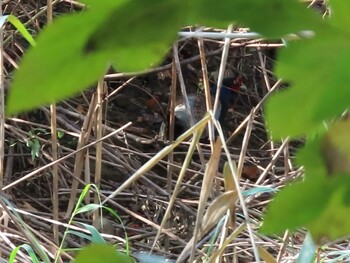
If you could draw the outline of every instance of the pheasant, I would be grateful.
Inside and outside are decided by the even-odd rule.
[[[221,89],[219,99],[220,103],[215,116],[219,121],[221,125],[223,125],[229,108],[231,104],[235,101],[238,96],[239,91],[243,85],[243,78],[239,76],[240,77],[230,77],[224,78]],[[186,108],[184,104],[180,104],[175,107],[175,116],[174,137],[176,138],[180,135],[185,131],[191,127],[190,117]],[[191,112],[195,123],[201,119],[206,111],[205,99],[203,94],[192,94],[188,95],[188,99]],[[212,95],[215,95],[217,88],[216,84],[210,87],[210,91]]]
[[[221,109],[218,109],[219,113],[218,119],[221,125],[223,125],[230,105],[237,99],[239,92],[242,87],[244,87],[243,82],[243,78],[240,76],[236,77],[228,77],[223,79],[222,85],[219,98],[220,104]],[[215,83],[211,88],[211,94],[215,95],[217,89],[217,85]]]

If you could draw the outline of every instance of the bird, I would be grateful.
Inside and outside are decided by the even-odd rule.
[[[240,89],[244,87],[243,82],[243,78],[240,76],[233,76],[224,78],[222,84],[219,97],[219,104],[216,113],[215,117],[220,123],[223,127],[228,110],[233,102],[237,99]],[[174,138],[175,139],[187,130],[192,127],[189,113],[186,109],[185,103],[180,103],[175,106]],[[206,108],[205,97],[203,93],[199,93],[195,94],[190,94],[187,96],[189,104],[190,109],[189,110],[192,114],[194,123],[198,122],[203,117],[206,112]],[[215,84],[210,87],[210,92],[213,97],[217,93],[217,84]]]
[[[221,108],[217,110],[219,111],[220,109],[219,115],[217,119],[218,119],[221,125],[223,125],[229,108],[232,103],[237,99],[239,92],[244,86],[243,81],[243,77],[241,76],[236,77],[232,76],[233,77],[227,77],[223,79],[219,98]],[[217,90],[217,84],[215,84],[211,86],[210,91],[212,95],[216,95],[215,94]]]

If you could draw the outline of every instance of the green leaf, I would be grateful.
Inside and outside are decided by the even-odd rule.
[[[41,148],[39,140],[35,138],[32,138],[28,140],[26,145],[31,149],[31,154],[33,162],[35,159],[35,157],[39,157],[40,149]]]
[[[305,145],[306,146],[297,153],[297,163],[305,167],[304,182],[295,183],[289,186],[277,193],[274,201],[270,204],[266,215],[264,224],[261,231],[269,234],[274,233],[279,233],[288,228],[293,230],[299,227],[307,227],[312,234],[316,242],[320,243],[325,238],[328,240],[333,240],[344,236],[350,234],[350,220],[348,220],[346,215],[350,212],[350,169],[349,165],[350,161],[350,145],[348,139],[348,132],[350,128],[350,121],[341,121],[333,124],[327,133],[322,136],[315,137]]]
[[[90,8],[92,8],[97,9],[95,8],[108,9],[113,8],[130,0],[105,0],[101,1],[91,0],[81,0],[81,2],[83,2],[85,4]]]
[[[296,155],[296,166],[304,166],[308,179],[318,180],[319,176],[324,177],[328,175],[328,172],[324,162],[324,158],[322,154],[322,145],[323,137],[318,137],[307,141],[303,148],[299,149]]]
[[[94,226],[88,224],[76,222],[76,223],[80,224],[88,230],[91,234],[91,241],[94,243],[100,243],[105,244],[106,242],[102,236]]]
[[[98,22],[102,18],[89,11],[84,13],[61,17],[44,29],[37,39],[37,46],[28,50],[21,63],[19,70],[15,72],[13,84],[9,94],[7,112],[9,114],[31,109],[40,105],[54,102],[54,101],[68,97],[93,84],[105,72],[109,65],[109,54],[95,53],[87,55],[83,53],[83,49],[89,36],[97,27]]]
[[[320,244],[325,241],[333,240],[350,235],[350,221],[347,216],[350,212],[350,174],[335,174],[332,176],[318,176],[317,180],[309,180],[309,177],[303,182],[296,183],[288,186],[277,194],[274,201],[269,206],[261,231],[266,234],[280,233],[286,229],[294,230],[298,227],[307,227],[310,231],[316,243]]]
[[[331,190],[328,186],[326,177],[319,177],[319,180],[305,180],[305,182],[300,182],[287,186],[276,195],[274,201],[269,206],[265,218],[264,223],[260,230],[266,234],[281,233],[286,229],[294,230],[298,227],[304,226],[317,218],[325,208],[330,196]]]
[[[297,1],[263,0],[250,0],[220,1],[204,0],[202,1],[198,1],[198,6],[193,10],[196,23],[209,24],[213,26],[223,26],[227,27],[227,24],[234,22],[242,23],[252,29],[269,37],[279,37],[291,33],[296,33],[305,30],[320,30],[322,24],[321,17],[316,15],[312,10],[306,9],[306,6]]]
[[[340,121],[333,124],[330,128],[328,132],[323,139],[322,150],[322,154],[329,173],[330,175],[337,174],[350,174],[350,144],[349,135],[350,125],[350,121]]]
[[[96,210],[102,207],[100,206],[102,205],[94,204],[87,204],[89,205],[85,205],[79,208],[75,211],[75,214],[85,213],[87,212],[91,212]]]
[[[63,138],[63,137],[65,134],[65,132],[63,131],[58,130],[57,132],[57,136],[59,139]]]
[[[301,263],[314,262],[314,259],[316,254],[316,250],[317,248],[314,242],[310,233],[308,233],[305,238],[298,258],[297,263]]]
[[[35,253],[35,252],[32,247],[27,244],[23,244],[21,245],[16,247],[12,250],[9,258],[9,262],[18,262],[15,260],[17,255],[21,248],[25,250],[28,254],[30,258],[33,263],[38,263],[40,262],[37,257]]]
[[[8,21],[14,26],[29,43],[33,46],[37,45],[36,44],[33,38],[25,27],[18,18],[12,15],[6,15],[0,17],[0,27],[2,27],[5,22]]]
[[[332,241],[350,235],[350,221],[348,217],[350,212],[349,192],[350,186],[350,179],[349,174],[345,176],[337,175],[334,181],[333,189],[331,197],[325,208],[320,215],[311,222],[308,223],[307,226],[310,230],[315,241],[319,244],[330,240]]]
[[[346,25],[350,25],[350,16],[348,15],[348,11],[350,7],[350,3],[348,1],[338,0],[330,0],[329,3],[331,8],[331,12],[330,23],[334,26],[342,30],[345,30],[349,32],[349,30],[348,26],[343,26]]]
[[[102,244],[93,244],[87,247],[86,247],[79,252],[74,262],[77,263],[83,263],[87,262],[92,263],[101,263],[99,262],[108,263],[114,263],[118,262],[125,263],[132,263],[134,262],[131,257],[116,251],[113,247],[108,245]]]
[[[350,106],[350,89],[344,84],[350,82],[350,76],[348,73],[348,62],[350,59],[350,34],[333,28],[324,27],[324,32],[320,33],[313,39],[296,42],[291,44],[280,52],[280,59],[277,65],[277,73],[283,78],[291,83],[291,87],[284,91],[277,93],[267,102],[266,109],[266,116],[268,125],[272,135],[276,139],[281,137],[290,136],[301,136],[318,130],[324,120],[328,120],[337,116]]]
[[[14,81],[9,96],[7,112],[9,114],[31,109],[40,105],[50,103],[68,97],[93,84],[107,69],[114,60],[118,69],[135,70],[141,70],[159,61],[169,48],[172,41],[176,39],[177,31],[182,24],[181,15],[185,4],[174,0],[164,1],[153,1],[153,6],[150,2],[128,1],[118,1],[114,3],[107,1],[102,4],[94,5],[85,12],[60,18],[44,29],[37,39],[37,47],[29,50],[24,57],[19,69],[15,74]]]
[[[87,52],[103,50],[113,54],[115,67],[120,71],[133,71],[140,70],[160,62],[177,36],[177,32],[185,22],[186,6],[187,1],[171,0],[159,0],[137,1],[128,1],[128,2],[121,6],[116,7],[103,22],[100,26],[91,36],[86,47]]]

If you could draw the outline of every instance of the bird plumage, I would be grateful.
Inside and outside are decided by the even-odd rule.
[[[241,77],[228,77],[223,79],[221,88],[220,93],[219,99],[221,106],[221,108],[218,119],[221,125],[223,125],[225,119],[230,105],[231,104],[235,101],[238,95],[240,88],[243,84],[243,81]],[[211,88],[211,94],[214,96],[217,90],[217,84],[214,84]]]
[[[238,96],[238,92],[243,83],[241,77],[228,77],[223,80],[220,92],[218,109],[217,109],[215,118],[219,120],[220,124],[223,125],[225,119],[230,106]],[[184,103],[179,103],[175,108],[175,125],[174,129],[175,133],[175,138],[191,127],[190,115],[189,114]],[[203,117],[206,112],[205,96],[201,93],[194,94],[188,95],[188,100],[190,108],[189,112],[190,111],[193,117],[195,123]],[[217,85],[215,84],[210,87],[210,93],[214,96],[217,90]]]

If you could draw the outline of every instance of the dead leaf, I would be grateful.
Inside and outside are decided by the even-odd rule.
[[[224,178],[225,192],[234,191],[236,194],[237,192],[237,190],[234,181],[233,176],[230,170],[228,162],[226,162],[224,168],[224,173],[223,171]],[[233,205],[228,209],[230,210],[229,227],[233,228],[234,230],[235,226],[236,219],[235,216],[235,202],[233,202]],[[234,169],[238,170],[235,164],[235,163],[234,164]],[[237,194],[236,196],[237,199]]]
[[[246,178],[252,181],[256,181],[259,177],[259,170],[257,166],[253,164],[248,164],[250,165],[244,165],[242,172],[242,177]]]
[[[216,226],[219,221],[224,215],[230,207],[232,207],[237,198],[237,194],[233,191],[229,191],[224,193],[215,199],[209,206],[203,218],[199,229],[198,230],[197,239],[199,239],[205,235],[209,231]],[[179,256],[176,262],[185,262],[185,260],[188,256],[191,250],[195,243],[195,239],[194,235],[187,244]]]

